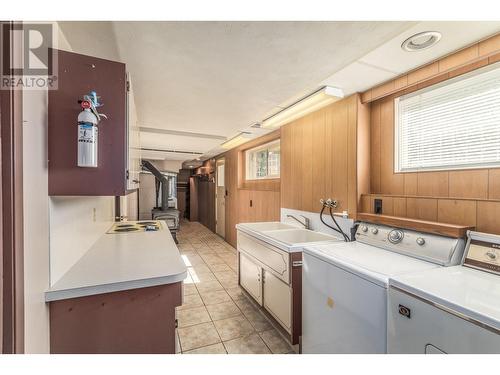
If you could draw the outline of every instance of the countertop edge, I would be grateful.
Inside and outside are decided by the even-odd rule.
[[[156,286],[176,283],[181,282],[187,277],[187,268],[186,270],[178,274],[145,279],[131,280],[114,283],[66,289],[56,290],[50,290],[45,293],[45,302],[52,302],[62,300],[89,296],[101,294],[110,293],[129,290]]]

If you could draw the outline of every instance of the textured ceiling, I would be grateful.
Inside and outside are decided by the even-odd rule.
[[[473,42],[500,31],[500,22],[331,22],[58,22],[73,51],[124,62],[132,78],[139,125],[149,131],[141,132],[143,147],[168,150],[216,153],[223,137],[230,137],[323,85],[332,85],[342,88],[346,94],[364,90]],[[404,53],[399,47],[402,41],[410,35],[423,30],[434,30],[443,32],[443,37],[436,47],[417,53]],[[165,154],[165,158],[183,159],[183,154]],[[208,135],[205,139],[191,133]],[[156,151],[155,156],[161,158],[162,154]]]

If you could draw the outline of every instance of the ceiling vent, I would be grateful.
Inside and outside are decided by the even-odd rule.
[[[441,38],[441,33],[434,31],[428,31],[424,32],[418,33],[412,36],[407,39],[402,43],[401,48],[405,51],[411,52],[420,51],[431,47],[438,43]]]

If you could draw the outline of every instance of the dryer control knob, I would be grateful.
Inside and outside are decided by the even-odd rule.
[[[361,230],[366,233],[368,231],[368,227],[364,225],[361,227]]]
[[[391,243],[396,244],[401,242],[404,236],[404,235],[403,231],[395,229],[393,230],[391,230],[388,235],[388,239]]]
[[[370,231],[374,234],[377,234],[378,232],[378,228],[374,228]]]
[[[419,237],[416,239],[416,243],[421,246],[423,246],[425,243],[425,239],[421,237]]]

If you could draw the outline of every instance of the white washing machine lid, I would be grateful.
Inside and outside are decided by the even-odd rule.
[[[390,285],[414,295],[422,299],[449,309],[461,315],[475,320],[500,330],[500,276],[486,272],[461,266],[454,266],[424,271],[407,275],[402,275],[390,279]]]
[[[335,243],[324,245],[307,247],[303,249],[304,253],[312,255],[325,261],[357,275],[381,286],[388,287],[389,277],[441,267],[435,264],[389,251],[370,245],[365,244],[358,241],[344,243]]]

